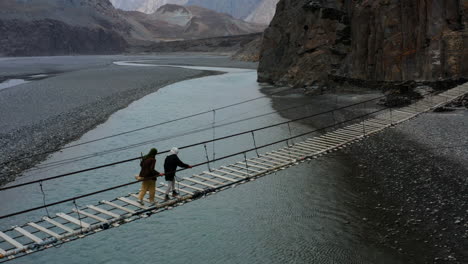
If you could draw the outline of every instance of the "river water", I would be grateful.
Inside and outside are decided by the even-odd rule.
[[[171,210],[55,248],[44,251],[11,263],[183,263],[191,262],[216,263],[399,263],[394,255],[370,244],[365,237],[368,233],[359,216],[347,203],[360,201],[344,182],[351,173],[350,168],[334,159],[325,159],[299,165]],[[248,103],[161,126],[68,149],[53,154],[45,161],[22,175],[14,184],[138,156],[153,147],[164,150],[214,138],[212,124],[219,125],[274,111],[270,98],[262,98]],[[79,144],[87,141],[213,109],[234,103],[262,96],[255,71],[246,69],[206,68],[197,69],[222,71],[226,74],[185,81],[170,85],[133,103],[125,109],[115,113],[108,120],[68,146]],[[47,203],[131,181],[139,169],[138,161],[44,183],[44,193]],[[43,204],[43,196],[38,185],[0,193],[1,215]],[[214,136],[219,137],[285,121],[279,114],[274,114],[217,128]],[[245,135],[207,146],[208,156],[220,157],[253,147],[252,135]],[[289,137],[290,133],[287,125],[256,133],[256,141],[258,145]],[[82,206],[139,190],[137,185],[76,201]],[[180,158],[186,162],[193,164],[206,161],[205,149],[201,146],[180,151]],[[2,230],[12,225],[38,219],[47,213],[41,210],[0,222]],[[72,203],[49,208],[49,214],[71,210]],[[294,124],[291,133],[296,134],[313,129],[303,124]],[[211,166],[219,166],[235,160],[242,160],[240,156],[226,161],[218,162]],[[158,156],[157,169],[162,170],[163,156]],[[190,173],[197,173],[206,168],[194,168]],[[207,130],[196,133],[191,132],[201,128]],[[121,65],[121,67],[135,67],[135,65]]]

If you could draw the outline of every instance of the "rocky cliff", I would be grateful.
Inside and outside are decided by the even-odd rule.
[[[280,0],[276,14],[269,27],[265,32],[259,68],[259,81],[280,84],[289,84],[302,87],[326,86],[335,78],[356,79],[370,81],[442,80],[468,77],[468,1],[464,0],[356,0]]]

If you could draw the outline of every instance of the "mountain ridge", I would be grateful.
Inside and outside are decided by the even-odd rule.
[[[175,5],[168,5],[160,8],[160,13],[156,12],[150,15],[133,11],[125,11],[116,9],[109,0],[26,0],[22,1],[12,0],[1,0],[0,5],[0,45],[0,55],[16,56],[27,55],[99,54],[118,53],[126,52],[130,46],[149,45],[154,42],[248,34],[263,31],[264,27],[237,19],[226,14],[222,14],[200,7],[187,7]]]
[[[245,20],[245,21],[259,24],[268,25],[273,17],[278,0],[111,0],[112,4],[117,8],[128,11],[138,11],[150,14],[154,13],[162,6],[166,4],[173,4],[187,6],[198,6],[213,10],[217,12],[229,14],[235,18]]]

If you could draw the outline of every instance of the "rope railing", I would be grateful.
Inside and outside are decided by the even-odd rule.
[[[100,141],[133,133],[152,128],[180,121],[198,116],[225,109],[244,104],[251,102],[271,96],[286,92],[296,88],[290,88],[262,96],[243,101],[220,107],[215,109],[209,110],[186,116],[171,120],[166,121],[159,123],[150,125],[132,130],[130,130],[123,132],[103,137],[87,141],[80,143],[58,148],[52,150],[34,154],[32,155],[24,156],[6,161],[0,164],[0,166],[24,159],[31,158],[38,156],[49,154],[62,150],[68,149]]]
[[[141,181],[133,181],[131,182],[107,188],[89,193],[77,196],[59,201],[47,204],[24,210],[12,213],[6,215],[0,216],[0,219],[3,219],[23,214],[53,206],[77,200],[118,189],[139,183]],[[223,160],[237,156],[242,154],[246,159],[246,153],[271,146],[281,143],[286,142],[292,139],[299,138],[307,135],[325,130],[336,126],[334,124],[306,132],[290,137],[252,148],[235,153],[211,160],[192,165],[192,168],[199,167],[207,164],[211,162],[215,162]],[[361,119],[368,116],[387,110],[386,108],[378,110],[338,123],[337,125],[344,124],[348,123],[352,121]],[[186,169],[179,169],[174,172],[178,172],[188,170]]]
[[[330,113],[352,107],[360,104],[377,100],[382,98],[386,96],[380,96],[375,98],[344,106],[330,110],[286,121],[271,125],[270,125],[255,129],[217,138],[213,140],[209,140],[188,145],[178,148],[181,149],[185,149],[206,144],[226,139],[243,135],[267,129],[311,118],[316,117],[321,115],[325,115]],[[41,179],[18,184],[0,188],[0,191],[3,191],[12,189],[41,182],[43,182],[61,178],[101,169],[138,160],[142,157],[136,157],[128,159],[114,162],[94,167],[71,172],[58,175]],[[169,153],[169,150],[157,153],[160,155]]]

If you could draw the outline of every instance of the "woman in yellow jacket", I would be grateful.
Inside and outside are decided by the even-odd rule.
[[[156,154],[158,153],[157,149],[153,148],[147,155],[143,157],[141,163],[140,162],[141,170],[139,175],[142,179],[142,184],[138,199],[139,199],[139,203],[143,205],[143,199],[146,193],[149,192],[149,200],[151,204],[155,204],[156,180],[158,176],[162,176],[164,175],[155,170],[156,160]]]

